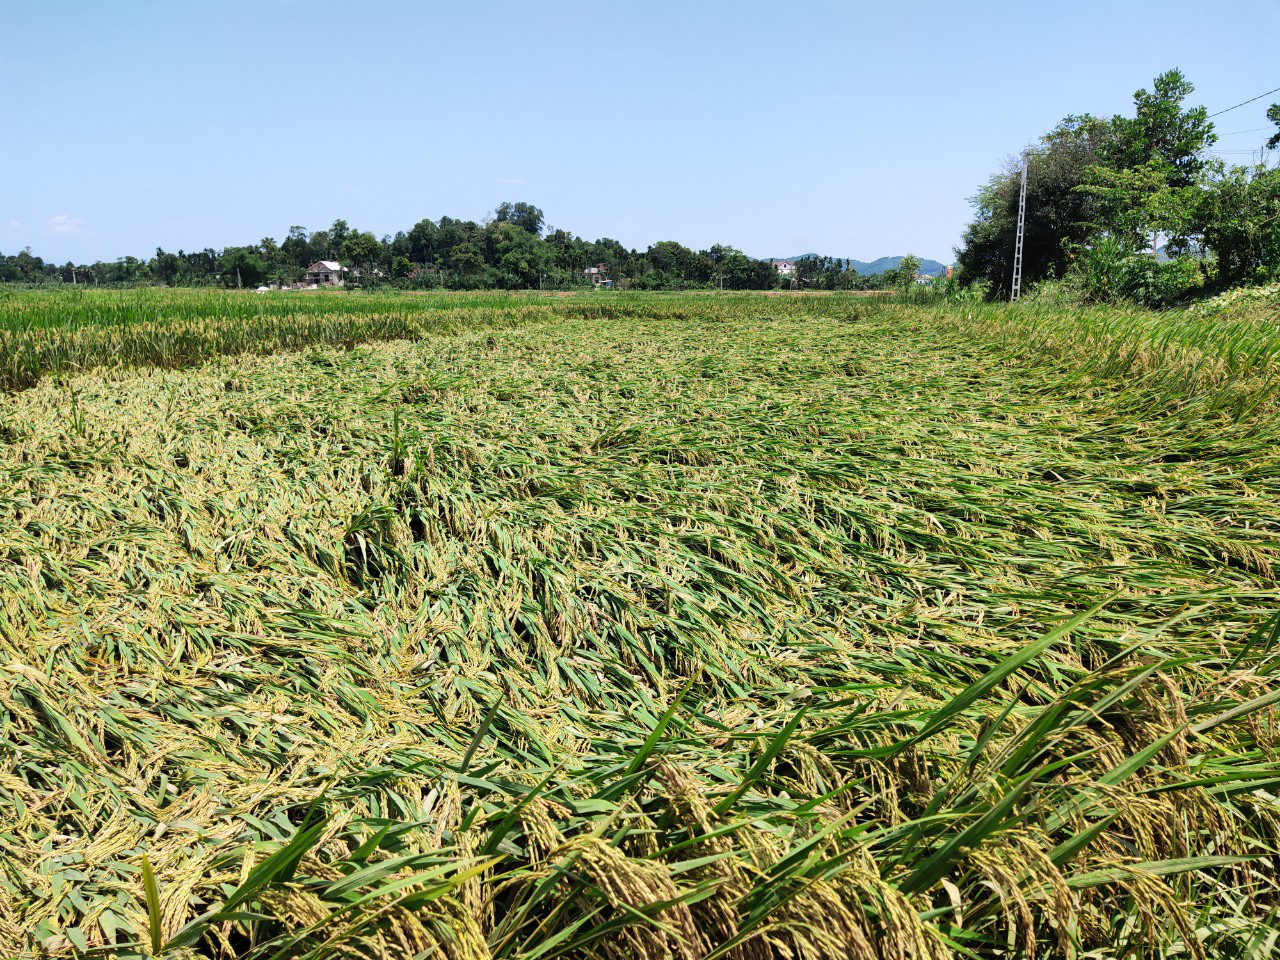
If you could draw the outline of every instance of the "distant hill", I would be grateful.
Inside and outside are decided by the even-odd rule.
[[[874,275],[897,269],[902,257],[897,255],[889,257],[882,257],[874,261],[868,262],[856,260],[850,261],[851,265],[859,274],[868,275]],[[920,272],[930,276],[937,276],[946,272],[946,265],[934,260],[922,258]],[[803,254],[798,256],[788,257],[767,258],[794,260],[807,256],[820,256],[816,254]]]

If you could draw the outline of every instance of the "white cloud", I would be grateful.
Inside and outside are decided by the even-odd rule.
[[[79,233],[84,222],[82,219],[71,217],[65,214],[60,214],[51,218],[49,222],[49,228],[52,232],[66,234],[70,234]]]
[[[13,219],[9,219],[7,223],[10,229],[15,230],[15,231],[21,229],[22,224],[18,221]]]

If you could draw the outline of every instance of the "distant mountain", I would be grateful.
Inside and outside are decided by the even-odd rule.
[[[851,260],[850,264],[860,275],[874,275],[897,269],[902,257],[897,255],[890,257],[883,257],[871,262]],[[920,272],[930,276],[937,276],[946,272],[946,265],[934,260],[922,258]],[[804,254],[792,257],[767,258],[774,259],[796,260],[806,256],[820,256],[816,254]]]
[[[1155,258],[1157,262],[1167,262],[1177,256],[1184,256],[1199,260],[1206,260],[1211,258],[1211,254],[1206,247],[1193,241],[1189,243],[1185,251],[1177,252],[1170,249],[1169,245],[1162,245],[1157,248]]]

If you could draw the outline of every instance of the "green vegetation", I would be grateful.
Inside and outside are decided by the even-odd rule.
[[[191,366],[216,355],[249,353],[266,354],[316,344],[343,345],[447,332],[476,325],[520,325],[555,316],[609,317],[627,315],[639,305],[665,302],[636,294],[579,292],[567,303],[531,292],[474,291],[464,296],[454,293],[341,293],[336,291],[252,293],[188,289],[93,290],[62,288],[0,291],[0,390],[30,387],[44,376],[107,366],[154,366],[169,369]],[[723,303],[751,302],[730,297]]]
[[[791,285],[766,261],[753,258],[730,246],[718,244],[697,252],[675,241],[661,241],[640,252],[607,237],[589,242],[565,230],[546,228],[542,210],[528,203],[503,203],[482,223],[448,217],[421,220],[408,231],[382,237],[352,229],[344,219],[336,220],[330,228],[309,233],[301,226],[291,227],[283,243],[268,237],[252,245],[172,253],[159,248],[150,260],[127,256],[112,262],[56,265],[26,250],[0,259],[0,282],[29,285],[190,286],[253,288],[261,284],[287,284],[304,279],[306,268],[319,259],[335,259],[356,270],[347,279],[364,288],[479,290],[578,289],[594,285],[583,269],[603,264],[605,277],[617,285],[638,290],[698,289],[765,290]],[[875,289],[893,285],[893,269],[859,273],[851,260],[811,256],[804,258],[799,281],[805,289]]]
[[[293,296],[134,292],[77,301],[22,292],[0,306],[6,370],[49,371],[0,410],[0,955],[246,957],[677,958],[1038,956],[1271,957],[1276,946],[1280,664],[1280,456],[1273,375],[1280,334],[1254,299],[1171,313],[1037,306],[918,306],[853,296]],[[72,346],[33,359],[45,336]]]
[[[1065,281],[1078,299],[1107,302],[1131,301],[1150,306],[1165,306],[1234,286],[1280,280],[1280,170],[1260,160],[1251,166],[1228,165],[1212,151],[1218,139],[1206,108],[1183,106],[1195,89],[1177,69],[1156,77],[1152,89],[1134,93],[1134,115],[1101,119],[1087,115],[1066,117],[1030,154],[1023,282]],[[994,298],[1009,296],[1020,184],[1020,168],[1012,165],[986,183],[972,200],[977,214],[965,233],[958,260],[966,283],[979,284]],[[1260,156],[1280,144],[1279,132],[1258,150]],[[1280,126],[1280,105],[1274,105],[1267,116]]]
[[[46,375],[106,366],[153,366],[170,369],[190,366],[220,354],[269,353],[316,344],[352,346],[361,342],[411,337],[475,323],[479,314],[489,323],[526,322],[551,307],[518,294],[483,293],[464,297],[282,292],[264,294],[190,290],[87,290],[62,289],[0,293],[0,390],[29,387]]]

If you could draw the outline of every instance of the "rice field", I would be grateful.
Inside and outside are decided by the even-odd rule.
[[[291,295],[125,291],[90,294],[15,293],[0,302],[0,955],[250,958],[775,958],[1270,958],[1280,946],[1280,584],[1280,467],[1274,377],[1280,335],[1273,317],[901,305],[846,296],[672,295]]]

